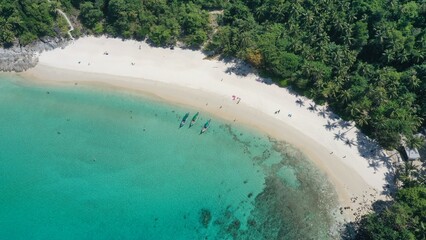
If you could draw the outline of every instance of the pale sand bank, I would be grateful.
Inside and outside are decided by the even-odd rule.
[[[289,142],[306,154],[321,170],[325,171],[335,186],[343,206],[350,206],[355,210],[346,212],[349,217],[354,218],[353,213],[361,206],[359,202],[372,200],[370,194],[383,193],[389,171],[380,159],[384,156],[380,151],[375,151],[374,156],[369,152],[377,147],[360,139],[366,138],[355,128],[350,127],[343,128],[338,124],[339,120],[331,119],[329,111],[325,118],[317,111],[312,111],[308,109],[312,101],[304,99],[304,107],[295,103],[299,98],[285,89],[259,82],[259,77],[254,74],[249,74],[244,77],[226,71],[236,64],[213,60],[205,60],[205,56],[200,52],[175,48],[174,50],[150,47],[145,43],[115,39],[85,37],[74,42],[64,49],[57,49],[41,54],[38,66],[22,74],[22,76],[49,82],[73,85],[79,83],[101,84],[107,86],[141,92],[148,95],[152,95],[168,101],[201,109],[233,122],[235,118],[237,123],[242,123],[265,132],[275,138]],[[337,140],[335,135],[343,132],[345,138],[353,140],[354,145],[350,147],[342,140]],[[231,99],[233,95],[241,98],[240,104]],[[351,197],[359,197],[356,202],[351,201]],[[318,110],[326,109],[322,106],[318,106]],[[361,157],[368,153],[368,158]],[[279,109],[280,113],[274,114]]]

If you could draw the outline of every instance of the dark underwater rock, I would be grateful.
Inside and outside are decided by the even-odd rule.
[[[207,228],[212,218],[211,213],[208,209],[203,209],[205,208],[201,209],[200,217],[200,221],[203,227],[206,228]]]

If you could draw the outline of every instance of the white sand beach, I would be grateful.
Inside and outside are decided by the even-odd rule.
[[[323,106],[317,106],[317,110],[308,109],[313,102],[305,98],[296,96],[287,89],[265,83],[255,74],[248,72],[246,76],[235,74],[236,70],[244,73],[244,69],[235,68],[236,63],[227,63],[217,60],[207,60],[200,51],[185,50],[180,48],[170,49],[154,48],[145,43],[133,41],[123,41],[119,39],[85,37],[75,41],[65,48],[42,53],[37,67],[21,74],[25,77],[72,86],[76,84],[93,84],[138,92],[170,102],[195,108],[210,112],[235,124],[243,124],[262,131],[273,137],[290,143],[307,155],[320,169],[324,171],[335,186],[342,206],[349,206],[353,210],[345,210],[345,215],[354,219],[354,212],[361,206],[360,201],[368,203],[375,198],[384,198],[386,178],[393,175],[382,159],[386,158],[380,150],[356,129],[337,118]]]

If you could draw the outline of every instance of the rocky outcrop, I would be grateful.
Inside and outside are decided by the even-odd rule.
[[[38,56],[41,52],[53,49],[59,47],[64,47],[67,43],[64,39],[60,38],[49,38],[47,39],[42,39],[32,44],[25,46],[15,46],[8,48],[0,48],[0,71],[5,71],[10,72],[12,71],[17,72],[21,72],[33,67],[38,63]]]

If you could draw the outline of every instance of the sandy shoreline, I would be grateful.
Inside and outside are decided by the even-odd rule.
[[[325,107],[319,106],[317,111],[312,111],[307,108],[314,103],[303,98],[304,106],[296,103],[299,98],[285,89],[259,82],[260,78],[254,74],[250,73],[243,77],[231,72],[235,64],[212,60],[204,60],[205,56],[199,51],[184,50],[178,48],[174,50],[151,47],[144,43],[114,39],[87,37],[76,41],[64,49],[58,49],[41,54],[38,66],[20,75],[27,78],[35,79],[43,83],[50,83],[72,86],[76,84],[89,84],[135,92],[180,105],[193,107],[213,114],[231,122],[241,123],[264,132],[273,137],[290,143],[307,155],[329,178],[336,188],[342,206],[350,206],[353,210],[344,212],[346,216],[353,219],[355,210],[360,207],[360,202],[373,200],[372,194],[378,194],[377,198],[384,198],[383,191],[389,171],[387,167],[378,160],[384,156],[354,127],[340,127],[338,120],[329,117],[329,112],[325,118],[318,112]],[[351,146],[345,145],[345,140],[337,139],[339,132],[344,133],[344,138],[351,140]],[[232,99],[233,95],[242,98],[240,103]],[[274,114],[279,109],[280,113]],[[356,197],[357,201],[352,200]]]

